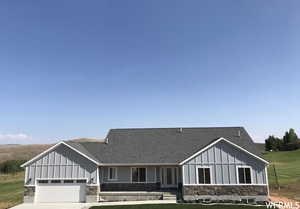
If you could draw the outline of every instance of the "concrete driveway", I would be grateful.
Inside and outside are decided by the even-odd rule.
[[[44,204],[40,203],[33,204],[29,203],[25,203],[18,205],[10,209],[80,209],[89,208],[88,204],[82,203],[42,203]]]
[[[93,206],[103,206],[122,205],[129,205],[148,204],[175,204],[177,200],[150,200],[146,201],[129,201],[111,202],[91,203],[24,203],[16,206],[10,209],[87,209]]]

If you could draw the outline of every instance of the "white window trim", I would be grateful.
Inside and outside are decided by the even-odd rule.
[[[252,167],[247,165],[238,165],[240,166],[236,166],[236,174],[237,184],[239,185],[253,185],[253,180]],[[239,173],[238,169],[241,168],[249,168],[250,170],[250,176],[251,182],[250,184],[248,183],[240,183],[239,180]]]
[[[108,167],[108,175],[107,179],[110,180],[118,180],[118,168],[116,167]],[[115,169],[115,178],[110,178],[110,169]]]
[[[147,167],[131,167],[130,170],[130,182],[133,183],[148,183],[147,178]],[[132,177],[132,169],[134,169],[135,168],[145,168],[145,179],[146,177],[145,182],[133,182]]]
[[[212,169],[211,166],[203,166],[200,165],[196,166],[196,184],[199,185],[211,185],[212,183],[212,179],[213,181],[212,176],[212,171],[211,173]],[[198,171],[199,168],[209,168],[210,176],[210,183],[209,184],[205,184],[204,182],[204,184],[200,184],[199,182],[199,178]]]

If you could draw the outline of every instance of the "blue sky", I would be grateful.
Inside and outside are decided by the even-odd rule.
[[[0,2],[0,143],[49,143],[64,139],[83,137],[104,137],[110,128],[140,127],[238,126],[244,126],[256,141],[262,141],[270,134],[281,136],[286,129],[293,127],[300,133],[300,22],[300,1],[263,1],[259,0],[243,1],[230,0],[226,1],[170,0],[158,1],[133,0],[117,1],[113,0],[93,1],[15,1],[7,0]]]

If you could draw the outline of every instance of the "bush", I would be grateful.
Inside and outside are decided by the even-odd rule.
[[[294,142],[293,142],[283,145],[280,149],[280,151],[290,151],[300,149],[300,142],[299,140]]]
[[[25,160],[11,160],[7,161],[0,163],[0,173],[15,173],[21,171],[23,171],[23,168],[21,168],[21,165],[27,161]]]

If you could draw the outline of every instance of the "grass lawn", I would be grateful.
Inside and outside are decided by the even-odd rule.
[[[89,208],[92,209],[138,209],[256,209],[259,207],[251,206],[231,205],[210,205],[190,204],[156,204],[150,205],[151,204],[147,205],[133,205],[119,206],[96,206]],[[265,205],[258,208],[261,209],[266,209]]]
[[[300,201],[300,149],[295,151],[279,152],[269,152],[265,154],[265,158],[271,162],[271,163],[268,169],[269,180],[270,190],[271,188],[271,193],[280,195],[284,196]],[[276,187],[275,175],[273,165],[274,163],[276,170],[280,187],[280,191]]]
[[[24,176],[24,172],[19,172],[21,173],[5,175],[5,174],[0,175],[0,209],[4,209],[20,203],[22,202],[23,198],[23,194]]]

